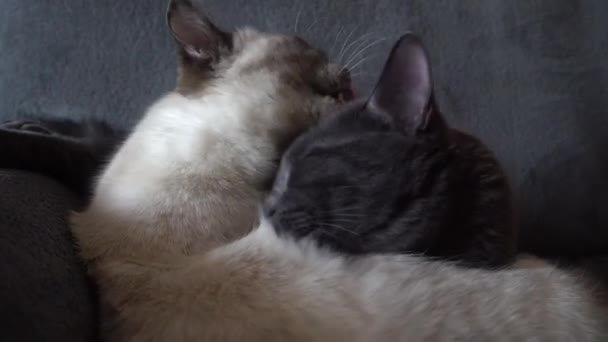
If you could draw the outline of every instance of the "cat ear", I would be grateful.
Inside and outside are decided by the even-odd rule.
[[[189,58],[197,62],[211,63],[218,60],[222,53],[231,49],[232,35],[217,28],[206,16],[196,9],[190,0],[171,0],[169,6],[167,13],[167,23],[175,38],[180,45],[185,57]]]
[[[437,115],[433,101],[433,89],[429,59],[426,51],[422,43],[415,35],[408,33],[401,37],[392,49],[379,80],[367,104],[368,111],[374,112],[392,116],[402,128],[412,135],[428,128],[433,115]]]

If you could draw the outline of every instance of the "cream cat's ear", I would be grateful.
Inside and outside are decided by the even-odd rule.
[[[398,124],[409,133],[414,134],[428,129],[434,116],[438,116],[433,99],[433,88],[430,64],[427,52],[419,38],[409,33],[402,36],[394,46],[385,65],[379,80],[367,104],[368,110],[393,116]]]
[[[231,50],[232,42],[232,34],[223,31],[211,22],[208,17],[199,11],[190,0],[170,0],[169,7],[167,13],[167,23],[175,38],[180,45],[186,57],[198,63],[213,63],[220,59],[223,53],[227,53]]]

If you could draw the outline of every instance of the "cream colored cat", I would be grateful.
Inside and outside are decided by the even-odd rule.
[[[256,227],[258,205],[275,171],[276,161],[285,146],[333,104],[348,80],[315,49],[299,39],[244,30],[230,34],[220,31],[186,1],[172,1],[168,21],[182,48],[181,72],[177,89],[154,104],[102,174],[89,209],[73,217],[73,229],[91,273],[99,285],[109,341],[434,341],[600,341],[608,339],[606,313],[585,279],[544,264],[532,268],[497,272],[467,269],[407,256],[376,256],[348,259],[326,252],[305,241],[294,242],[277,236],[265,219]]]

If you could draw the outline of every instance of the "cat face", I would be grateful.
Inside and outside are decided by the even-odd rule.
[[[283,157],[273,189],[265,204],[265,214],[279,233],[299,238],[306,236],[339,251],[355,254],[393,252],[409,252],[448,257],[476,264],[496,265],[508,262],[514,253],[515,231],[508,183],[498,163],[492,154],[478,139],[448,127],[433,102],[431,76],[426,51],[414,36],[406,35],[395,46],[370,100],[349,104],[341,111],[323,120],[318,126],[296,139]]]
[[[259,32],[250,28],[241,29],[231,33],[219,29],[188,0],[172,0],[170,5],[167,17],[169,26],[180,46],[180,74],[176,91],[193,98],[202,97],[219,82],[224,86],[231,84],[243,90],[243,95],[253,92],[264,94],[279,107],[283,104],[283,112],[288,115],[294,111],[303,112],[310,116],[315,117],[330,105],[352,99],[351,82],[349,72],[344,68],[329,62],[325,53],[309,44],[299,37]]]

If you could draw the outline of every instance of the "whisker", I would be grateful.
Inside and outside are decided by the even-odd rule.
[[[350,214],[346,213],[348,214],[337,214],[332,216],[332,218],[336,218],[341,219],[343,218],[346,219],[359,218],[367,216],[363,214]]]
[[[352,56],[352,55],[356,53],[361,47],[368,43],[368,40],[369,36],[373,33],[369,32],[364,34],[350,44],[349,45],[346,49],[346,51],[351,51],[347,59],[349,61]]]
[[[294,26],[294,33],[298,34],[298,29],[300,17],[302,13],[304,7],[300,2],[300,8],[297,13]]]
[[[360,234],[356,232],[343,227],[342,226],[328,223],[320,223],[319,225],[321,226],[332,227],[349,233],[357,236]]]
[[[343,213],[350,213],[354,211],[359,211],[363,208],[353,207],[349,207],[351,208],[341,208],[323,211],[319,211],[320,214],[328,214],[333,215]]]
[[[381,43],[386,39],[382,38],[381,38],[370,43],[364,47],[360,49],[357,53],[350,57],[350,58],[345,64],[347,65],[352,62],[359,56],[363,53],[368,50],[372,47]]]
[[[301,224],[299,223],[305,224],[309,223],[311,220],[307,217],[301,216],[299,217],[295,217],[291,218],[287,217],[287,221],[290,225],[293,224]]]
[[[361,210],[366,208],[364,206],[354,205],[353,206],[343,207],[339,207],[328,210],[328,212],[340,212],[356,210]]]
[[[331,222],[334,223],[346,225],[348,226],[353,225],[358,223],[358,221],[356,220],[346,218],[342,219],[339,219],[334,217],[334,218],[331,219]]]
[[[345,63],[343,69],[344,70],[348,70],[351,74],[352,76],[352,72],[355,70],[352,67],[352,65],[356,65],[358,61],[356,61],[351,58],[350,57],[348,63]]]
[[[305,220],[287,220],[285,223],[288,230],[296,232],[306,228],[310,227],[312,221],[311,221],[307,219]]]
[[[345,48],[348,43],[348,42],[354,33],[357,29],[359,25],[358,25],[354,28],[353,28],[344,41],[341,49],[339,53],[338,60],[341,65],[342,63],[343,53],[345,52]]]
[[[361,63],[363,63],[368,60],[371,56],[366,56],[360,60],[352,66],[351,66],[349,70],[357,70],[355,69],[363,64]]]
[[[316,24],[317,24],[318,20],[318,17],[315,17],[315,19],[313,21],[308,27],[305,31],[304,34],[308,34],[312,27]]]
[[[343,207],[342,209],[331,210],[320,212],[318,213],[321,215],[329,215],[333,216],[348,215],[359,215],[358,211],[359,212],[362,208],[349,208],[346,211]]]
[[[358,38],[353,41],[349,44],[346,47],[344,51],[344,55],[346,55],[348,51],[352,51],[351,52],[347,59],[348,60],[350,59],[352,55],[357,49],[360,45],[362,45],[366,44],[366,41],[372,33],[369,33],[369,32],[362,35]],[[353,49],[351,50],[351,48],[355,48]],[[347,63],[342,63],[345,64]]]
[[[298,225],[290,226],[291,228],[294,232],[298,232],[303,230],[306,229],[307,229],[311,226],[308,224],[296,224]]]
[[[323,234],[326,235],[328,235],[334,238],[336,238],[336,235],[332,232],[328,230],[323,229],[323,226],[315,223],[314,228],[317,232],[319,230],[323,230]]]
[[[342,26],[341,27],[338,31],[335,38],[334,37],[334,41],[330,49],[329,50],[330,53],[333,54],[334,50],[339,39],[339,38],[344,30],[344,28],[346,27]]]

